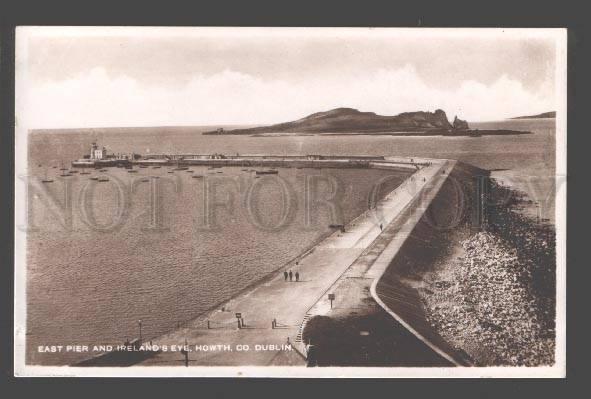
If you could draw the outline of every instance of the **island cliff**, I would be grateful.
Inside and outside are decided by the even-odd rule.
[[[455,117],[453,124],[450,123],[445,112],[439,108],[435,112],[422,111],[401,113],[395,116],[389,116],[379,115],[373,112],[364,112],[351,108],[338,108],[328,111],[315,113],[298,120],[273,125],[241,129],[225,130],[221,128],[203,134],[222,134],[243,135],[300,133],[317,134],[381,134],[404,135],[449,135],[453,136],[460,135],[471,135],[476,136],[484,134],[518,134],[527,132],[499,131],[484,131],[470,130],[467,122]]]
[[[453,129],[456,130],[469,130],[469,126],[467,122],[467,121],[459,119],[456,115],[453,122]]]

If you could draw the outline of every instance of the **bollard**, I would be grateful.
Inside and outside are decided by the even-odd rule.
[[[210,322],[211,321],[207,320],[207,329],[210,329]]]
[[[237,319],[238,329],[241,329],[241,323],[240,319]]]

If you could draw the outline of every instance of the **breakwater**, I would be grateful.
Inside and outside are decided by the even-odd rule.
[[[221,167],[227,166],[242,167],[276,167],[299,168],[377,168],[406,170],[420,168],[429,164],[429,160],[408,158],[390,159],[379,156],[339,156],[317,155],[293,156],[267,155],[227,155],[211,154],[207,155],[187,154],[180,155],[176,154],[157,154],[143,156],[136,159],[79,159],[71,163],[72,167],[87,168],[97,168],[110,166],[123,167],[146,166],[198,166]]]

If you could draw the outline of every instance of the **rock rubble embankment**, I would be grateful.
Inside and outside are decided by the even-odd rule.
[[[465,350],[479,365],[494,366],[504,365],[517,366],[551,365],[554,361],[555,335],[555,254],[554,228],[540,225],[515,210],[515,203],[506,203],[491,210],[487,227],[460,243],[462,255],[450,261],[433,275],[431,294],[424,297],[429,319],[442,336],[459,349]],[[497,193],[508,188],[492,185]]]

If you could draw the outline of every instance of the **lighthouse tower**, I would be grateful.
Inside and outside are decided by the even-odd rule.
[[[100,160],[106,157],[106,148],[104,147],[103,146],[101,150],[96,143],[97,142],[93,142],[90,151],[90,159]]]

